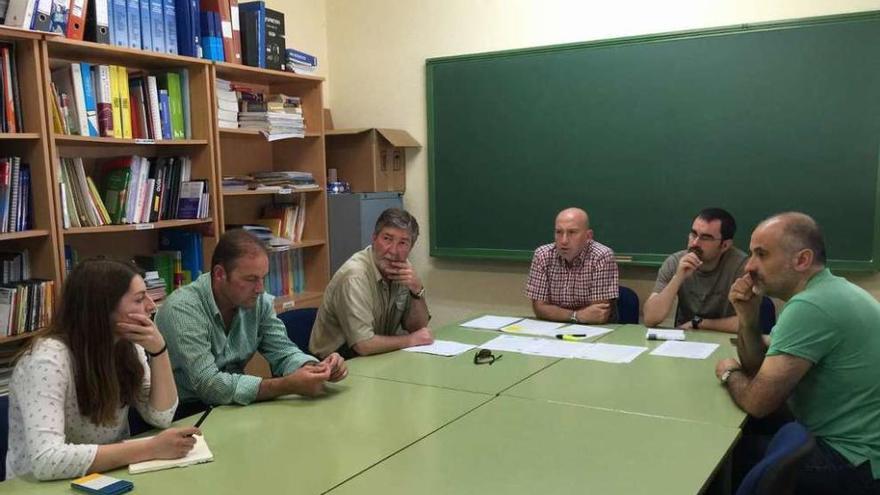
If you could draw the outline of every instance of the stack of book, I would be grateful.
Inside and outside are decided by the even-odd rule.
[[[147,74],[140,72],[129,73],[123,66],[94,65],[82,62],[66,62],[52,70],[52,116],[54,132],[59,134],[157,140],[170,139],[187,139],[191,137],[191,120],[189,100],[189,72],[185,69],[165,73]]]
[[[157,306],[161,305],[167,294],[167,289],[168,287],[165,280],[161,278],[158,271],[147,271],[144,276],[144,280],[146,287],[146,292],[147,294]]]
[[[292,138],[301,138],[305,136],[305,126],[300,98],[281,94],[269,95],[261,101],[243,98],[240,104],[239,123],[240,128],[256,129],[263,133],[270,141],[279,139]]]
[[[191,160],[187,157],[168,157],[148,158],[137,156],[126,156],[110,160],[99,167],[103,172],[103,186],[100,193],[92,178],[85,173],[82,158],[61,158],[59,166],[61,179],[60,194],[64,228],[98,226],[113,224],[132,224],[174,219],[207,219],[209,208],[209,189],[206,180],[191,180]]]
[[[18,335],[45,327],[49,322],[53,311],[54,299],[54,281],[35,279],[31,278],[29,254],[27,250],[0,253],[0,313],[0,337]]]
[[[217,78],[216,81],[216,92],[218,112],[218,125],[222,128],[238,128],[238,98],[231,82]]]
[[[29,165],[21,163],[20,157],[0,157],[0,232],[14,232],[28,230],[32,227],[30,211],[31,201],[31,178]]]
[[[286,70],[292,72],[299,74],[312,74],[317,71],[318,62],[316,57],[298,50],[288,48],[286,51]]]
[[[233,176],[223,176],[223,190],[226,192],[252,190],[268,193],[288,194],[292,192],[314,189],[318,186],[312,174],[308,172],[290,171],[275,171],[271,172],[258,172],[251,175]]]
[[[14,45],[7,43],[0,43],[0,132],[14,133],[23,131],[20,97],[18,84]]]

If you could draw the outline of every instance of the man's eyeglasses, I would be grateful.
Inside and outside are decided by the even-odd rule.
[[[474,365],[488,364],[490,365],[504,356],[500,355],[497,356],[493,355],[491,350],[487,349],[480,349],[474,356]]]
[[[688,235],[688,237],[691,241],[696,239],[700,242],[705,242],[720,241],[723,239],[714,237],[708,234],[698,234],[692,230]]]

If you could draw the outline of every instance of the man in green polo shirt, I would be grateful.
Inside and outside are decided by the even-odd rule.
[[[326,356],[336,352],[347,358],[388,352],[402,348],[433,343],[433,335],[427,327],[430,316],[426,304],[425,289],[407,257],[420,232],[416,218],[404,210],[390,207],[382,213],[376,222],[371,245],[353,255],[334,275],[325,291],[310,340],[310,351],[318,356]]]
[[[760,418],[774,412],[786,402],[795,418],[815,436],[817,445],[799,472],[796,493],[880,493],[880,304],[870,294],[843,278],[835,276],[825,267],[826,257],[823,236],[815,221],[803,213],[784,213],[767,219],[756,228],[751,237],[751,255],[745,267],[746,274],[735,282],[730,292],[730,300],[739,316],[738,349],[740,361],[726,358],[717,364],[716,373],[737,404],[752,416]],[[768,349],[758,327],[760,299],[764,294],[788,301],[771,333]]]
[[[287,336],[284,324],[275,315],[271,296],[264,292],[263,282],[269,270],[268,254],[262,243],[248,232],[237,228],[226,233],[220,238],[212,257],[212,271],[202,275],[194,282],[172,293],[157,313],[156,322],[167,343],[181,403],[197,400],[207,404],[244,404],[290,394],[313,396],[322,394],[324,382],[342,380],[348,374],[343,358],[333,353],[321,362],[300,350]],[[244,370],[246,364],[258,350],[269,363],[273,378],[263,378],[246,374]]]

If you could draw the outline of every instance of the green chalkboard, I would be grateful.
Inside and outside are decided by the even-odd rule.
[[[815,216],[824,229],[832,267],[853,270],[875,270],[878,266],[878,165],[880,157],[880,12],[867,13],[470,55],[429,59],[426,66],[429,137],[430,240],[432,256],[529,260],[536,246],[552,241],[554,214],[568,206],[581,206],[589,212],[596,238],[632,264],[655,265],[685,245],[692,217],[705,206],[720,206],[732,211],[740,226],[735,243],[747,251],[750,232],[759,220],[779,211],[799,210]]]

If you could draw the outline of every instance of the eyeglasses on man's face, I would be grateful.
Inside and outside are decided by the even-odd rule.
[[[696,239],[700,242],[706,242],[721,241],[721,238],[717,238],[708,234],[697,234],[697,232],[692,230],[688,233],[688,238],[692,241]]]

